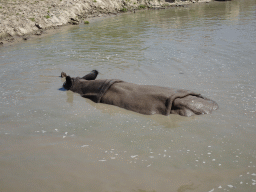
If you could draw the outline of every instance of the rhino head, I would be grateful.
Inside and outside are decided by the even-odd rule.
[[[74,83],[74,78],[69,77],[71,76],[66,75],[66,73],[62,72],[61,75],[61,77],[66,77],[66,81],[64,82],[63,86],[66,90],[70,90],[70,89]],[[96,70],[92,70],[91,72],[81,78],[79,77],[76,78],[87,80],[95,80],[99,72]]]

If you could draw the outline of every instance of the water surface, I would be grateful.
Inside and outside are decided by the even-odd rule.
[[[255,0],[241,1],[228,2],[215,2],[165,10],[145,11],[108,18],[86,25],[77,26],[50,36],[9,47],[0,48],[0,161],[0,191],[115,191],[158,192],[175,191],[179,192],[190,191],[202,192],[209,191],[237,191],[250,192],[256,190],[256,155],[255,130],[256,100],[255,88],[256,76],[255,64],[256,58],[256,4]],[[61,89],[63,81],[59,76],[62,70],[72,76],[83,76],[94,68],[100,71],[98,78],[113,78],[140,84],[150,84],[169,87],[187,89],[201,93],[217,102],[221,108],[210,115],[196,116],[187,118],[176,115],[164,116],[158,115],[146,116],[112,106],[95,103],[76,94]]]

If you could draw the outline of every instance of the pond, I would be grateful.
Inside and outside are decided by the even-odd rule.
[[[256,119],[256,67],[256,2],[252,0],[242,1],[235,1],[194,4],[190,6],[158,10],[143,11],[104,18],[86,25],[71,27],[55,34],[9,47],[0,47],[0,153],[0,191],[113,191],[158,192],[175,191],[179,192],[190,191],[202,192],[223,191],[251,192],[256,190]],[[62,89],[63,80],[59,76],[62,71],[72,76],[82,76],[97,68],[99,72],[98,79],[112,78],[134,83],[186,89],[197,92],[216,101],[220,108],[209,115],[186,117],[175,115],[166,116],[158,115],[147,116],[109,105],[97,104],[74,93]]]

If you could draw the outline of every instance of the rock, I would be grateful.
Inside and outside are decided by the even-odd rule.
[[[38,29],[42,29],[42,26],[40,24],[36,23],[35,25]]]
[[[9,42],[13,42],[15,40],[14,37],[11,37],[6,40]]]
[[[60,26],[68,24],[77,25],[85,18],[99,17],[105,16],[105,14],[110,14],[117,15],[120,10],[125,7],[128,10],[135,12],[140,5],[150,6],[150,7],[159,9],[167,4],[170,6],[175,6],[179,7],[185,5],[179,5],[188,2],[186,3],[208,2],[212,0],[208,0],[145,0],[87,0],[47,0],[37,1],[33,0],[21,1],[0,1],[0,39],[4,42],[13,40],[8,36],[17,36],[20,38],[27,39],[24,35],[32,34],[41,35],[45,29],[46,30],[56,26]],[[3,37],[2,34],[8,34]],[[3,13],[6,15],[3,17]]]
[[[39,35],[38,36],[42,34],[44,32],[41,30],[37,30],[39,31],[36,31],[35,35]]]
[[[23,36],[23,40],[28,40],[29,38],[29,36]]]
[[[73,25],[79,25],[79,20],[75,18],[70,18],[70,19],[69,23]]]

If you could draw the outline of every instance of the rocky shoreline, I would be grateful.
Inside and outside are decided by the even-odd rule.
[[[212,0],[0,0],[0,46],[7,45],[44,35],[51,31],[55,31],[62,26],[84,24],[85,21],[98,17],[104,17],[112,15],[116,15],[125,12],[134,12],[143,9],[157,9],[178,6],[184,6],[191,3],[205,2],[209,2]]]

